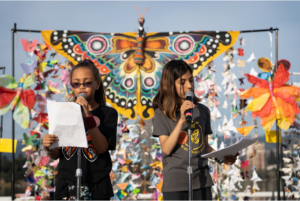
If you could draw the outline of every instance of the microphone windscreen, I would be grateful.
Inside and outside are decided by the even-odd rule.
[[[79,97],[83,97],[86,101],[87,97],[85,93],[79,93],[77,97],[78,98]]]
[[[185,94],[185,98],[189,97],[188,96],[192,97],[192,100],[194,95],[192,91],[187,91]]]

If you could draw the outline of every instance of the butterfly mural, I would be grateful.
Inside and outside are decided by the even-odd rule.
[[[144,119],[151,119],[154,115],[154,111],[152,107],[152,101],[159,89],[159,82],[164,65],[171,60],[183,60],[191,66],[194,70],[194,77],[207,65],[214,59],[231,47],[236,41],[240,31],[226,31],[222,32],[216,31],[168,32],[160,32],[146,33],[144,29],[144,13],[140,17],[138,21],[140,26],[138,32],[114,33],[102,33],[79,31],[41,31],[42,35],[46,43],[50,45],[55,51],[68,59],[74,64],[84,60],[89,59],[93,61],[99,70],[105,88],[106,100],[110,104],[121,114],[131,119],[136,119],[137,115]]]
[[[24,77],[20,78],[19,85],[16,81],[12,76],[8,75],[1,75],[0,78],[0,115],[4,115],[6,113],[10,110],[14,111],[13,116],[14,120],[23,128],[27,128],[30,120],[30,114],[29,110],[33,109],[35,102],[35,95],[34,90],[28,89],[35,81],[35,74],[33,73],[27,76],[24,73]]]

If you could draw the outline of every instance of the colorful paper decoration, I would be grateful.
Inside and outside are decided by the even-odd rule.
[[[12,153],[12,139],[8,139],[0,138],[0,152]],[[14,141],[14,153],[16,152],[17,142],[16,138]]]
[[[257,62],[258,67],[263,71],[266,72],[270,72],[272,70],[272,66],[273,66],[271,62],[268,58],[264,57],[260,58],[259,58]]]
[[[0,115],[3,115],[9,111],[7,110],[14,110],[13,117],[16,122],[23,128],[27,128],[29,123],[30,117],[29,110],[33,108],[35,103],[35,94],[32,89],[28,89],[35,81],[35,77],[34,72],[28,76],[26,76],[21,78],[19,84],[18,84],[12,76],[8,75],[1,75],[0,78]]]
[[[252,125],[252,126],[243,127],[239,128],[237,128],[238,132],[244,136],[245,137],[250,133],[255,126],[256,125]]]
[[[241,99],[246,99],[251,97],[255,98],[248,106],[245,111],[249,110],[252,111],[252,118],[261,117],[261,124],[265,130],[270,130],[276,119],[278,120],[278,126],[285,130],[289,128],[293,123],[295,119],[295,115],[299,114],[300,112],[299,106],[297,105],[295,97],[299,97],[300,93],[300,88],[293,86],[285,84],[289,79],[289,71],[285,68],[283,63],[280,63],[273,82],[269,76],[269,81],[257,78],[249,74],[245,74],[249,82],[257,86],[258,87],[253,87],[241,93]]]

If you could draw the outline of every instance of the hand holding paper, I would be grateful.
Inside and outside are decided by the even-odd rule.
[[[49,122],[49,133],[58,136],[58,141],[52,144],[49,148],[52,149],[56,147],[70,146],[75,147],[80,147],[87,148],[88,146],[84,127],[81,110],[80,105],[73,102],[56,102],[47,100],[47,107]]]
[[[202,155],[201,157],[206,158],[214,158],[212,157],[218,158],[222,160],[224,160],[224,157],[227,156],[231,155],[233,156],[238,152],[243,149],[257,142],[258,138],[241,138],[240,141],[232,145],[225,148],[221,149],[217,151]]]

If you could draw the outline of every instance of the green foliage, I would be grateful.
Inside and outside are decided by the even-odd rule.
[[[7,184],[7,182],[11,182],[12,166],[12,161],[10,160],[4,155],[2,158],[1,163],[1,177]],[[22,180],[24,179],[24,174],[26,170],[26,169],[23,168],[24,163],[25,165],[26,159],[22,154],[18,154],[20,155],[16,158],[15,159],[15,181]]]

